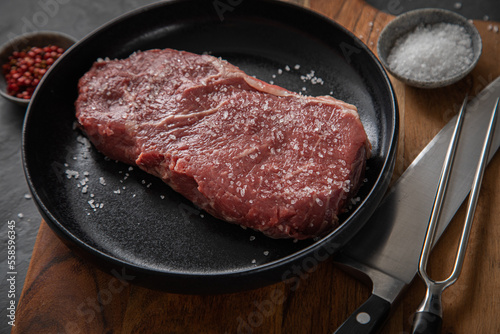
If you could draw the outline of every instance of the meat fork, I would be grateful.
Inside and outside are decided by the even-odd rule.
[[[459,244],[453,270],[449,277],[441,281],[436,281],[430,278],[426,271],[428,261],[440,213],[448,183],[463,122],[467,101],[467,96],[462,105],[456,124],[455,129],[446,154],[434,203],[420,259],[418,272],[426,285],[427,289],[425,297],[414,315],[412,333],[415,334],[440,333],[442,324],[442,314],[441,295],[444,290],[455,282],[459,277],[463,262],[471,228],[479,193],[496,124],[499,99],[497,99],[495,106],[493,110],[480,157],[473,181],[468,203],[466,217]]]

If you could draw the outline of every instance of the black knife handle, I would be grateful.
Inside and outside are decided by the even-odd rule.
[[[375,295],[371,295],[369,299],[356,310],[335,332],[335,334],[353,334],[376,333],[382,326],[386,320],[390,312],[391,304],[387,301]]]
[[[413,321],[412,334],[436,334],[441,332],[442,322],[442,318],[434,313],[426,312],[416,312]]]

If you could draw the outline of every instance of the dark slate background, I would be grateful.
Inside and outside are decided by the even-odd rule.
[[[435,1],[427,0],[366,0],[366,2],[379,9],[387,13],[394,15],[398,15],[407,11],[422,8],[440,8],[454,11],[470,19],[479,20],[490,20],[500,22],[500,3],[496,0],[464,0],[460,1],[452,0],[439,0]]]

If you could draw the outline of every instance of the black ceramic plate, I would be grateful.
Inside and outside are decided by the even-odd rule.
[[[297,6],[275,1],[245,1],[220,7],[218,2],[201,0],[163,2],[142,8],[105,25],[72,47],[47,74],[31,102],[25,122],[23,149],[27,180],[40,210],[51,227],[67,242],[99,264],[125,270],[138,283],[174,292],[191,293],[227,292],[252,288],[289,278],[291,265],[310,266],[324,259],[323,255],[341,247],[362,227],[378,204],[387,187],[393,168],[398,125],[397,108],[393,91],[384,70],[368,48],[347,31],[329,19]],[[253,231],[217,220],[198,209],[159,180],[135,168],[109,160],[95,150],[75,127],[74,102],[77,97],[77,82],[97,58],[123,58],[138,50],[166,47],[219,56],[261,79],[307,95],[332,95],[357,106],[373,147],[372,156],[368,161],[367,180],[360,190],[360,202],[342,217],[342,226],[322,239],[305,241],[273,240]]]

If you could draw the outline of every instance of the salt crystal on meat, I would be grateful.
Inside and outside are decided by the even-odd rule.
[[[298,239],[313,238],[328,232],[339,224],[338,215],[344,211],[362,182],[366,161],[370,153],[370,143],[354,106],[327,96],[307,97],[261,81],[244,73],[236,67],[216,57],[166,49],[138,52],[126,59],[97,62],[79,82],[80,94],[76,102],[77,118],[81,128],[93,144],[108,157],[140,168],[160,178],[203,210],[218,218],[260,231],[269,237]],[[126,121],[121,116],[120,108],[109,108],[121,102],[125,105],[134,104]],[[303,79],[314,84],[322,84],[323,80],[310,71]],[[102,87],[106,85],[106,91],[84,89],[90,86]],[[165,73],[164,78],[146,73]],[[154,94],[143,89],[154,87]]]

